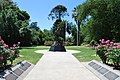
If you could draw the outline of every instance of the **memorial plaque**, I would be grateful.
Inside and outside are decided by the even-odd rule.
[[[96,70],[100,68],[101,66],[97,64],[94,64],[92,67]]]
[[[88,65],[92,66],[96,63],[93,62],[90,62]]]
[[[19,76],[24,72],[18,68],[13,71],[13,72]]]
[[[3,72],[0,72],[0,78],[4,78],[2,77],[7,73]]]
[[[118,75],[110,71],[109,73],[108,71],[108,73],[104,75],[108,80],[114,80],[119,77]]]
[[[31,66],[32,65],[27,62],[24,64],[27,68]]]
[[[25,71],[27,68],[31,66],[31,63],[30,65],[27,61],[26,63],[22,64],[19,68]]]
[[[18,77],[16,75],[12,74],[8,74],[5,78],[7,80],[16,80]]]
[[[17,79],[23,80],[24,77],[22,75],[30,66],[33,67],[33,65],[26,61],[20,62],[19,64],[6,69],[4,71],[0,71],[0,80],[17,80]],[[29,71],[29,70],[28,70]],[[26,75],[26,74],[25,74]],[[21,76],[22,76],[22,77]],[[22,78],[23,77],[23,78]]]
[[[109,71],[107,69],[102,67],[102,68],[97,71],[102,74],[103,74]]]

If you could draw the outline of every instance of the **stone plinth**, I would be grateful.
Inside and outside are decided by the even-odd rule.
[[[55,51],[66,52],[66,50],[64,46],[59,45],[55,46],[57,45],[52,45],[49,50],[50,51]]]

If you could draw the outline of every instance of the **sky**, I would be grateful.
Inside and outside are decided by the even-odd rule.
[[[68,14],[69,12],[69,16],[65,17],[64,19],[70,22],[76,23],[74,21],[74,20],[71,15],[72,15],[72,11],[74,8],[75,7],[79,5],[80,4],[81,4],[87,0],[14,0],[12,1],[16,2],[17,6],[22,10],[27,11],[27,12],[30,16],[30,22],[38,22],[38,25],[41,30],[47,29],[50,30],[52,28],[54,21],[50,20],[48,20],[48,15],[52,9],[53,8],[58,5],[62,5],[66,7],[67,9]]]

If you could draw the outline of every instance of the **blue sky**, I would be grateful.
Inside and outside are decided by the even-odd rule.
[[[51,29],[52,25],[53,25],[54,21],[50,20],[48,20],[48,14],[50,13],[51,9],[55,7],[55,6],[60,4],[61,5],[65,6],[67,9],[70,16],[66,17],[65,16],[65,20],[68,20],[70,22],[74,22],[74,21],[71,16],[72,12],[72,9],[78,5],[84,2],[85,1],[87,0],[12,0],[17,3],[17,4],[21,10],[27,11],[28,14],[29,12],[30,17],[30,21],[33,22],[38,22],[38,26],[39,26],[41,30],[46,29]]]

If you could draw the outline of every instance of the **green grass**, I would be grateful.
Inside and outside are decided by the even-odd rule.
[[[96,55],[96,50],[88,47],[82,46],[67,46],[66,49],[72,50],[76,50],[81,51],[81,52],[74,54],[73,55],[81,62],[87,62],[93,60],[101,61],[99,60],[101,59],[97,56]]]
[[[43,46],[35,46],[33,47],[22,47],[22,49],[20,49],[20,57],[15,60],[14,63],[15,64],[21,61],[26,60],[34,64],[36,64],[38,61],[43,55],[44,54],[36,53],[33,51],[40,50],[45,50],[49,49],[49,47]],[[76,47],[78,46],[66,46],[66,49],[72,50],[76,50],[81,51],[81,52],[74,54],[73,54],[79,61],[84,62],[91,61],[92,60],[96,60],[100,61],[100,60],[98,56],[97,57],[95,53],[96,51],[95,50],[88,47],[80,46]]]
[[[20,56],[20,57],[15,60],[14,63],[15,64],[24,60],[26,60],[32,63],[32,64],[36,64],[38,61],[43,55],[44,54],[36,53],[33,51],[39,50],[43,50],[48,49],[48,47],[42,46],[35,46],[33,47],[22,47],[22,49],[20,49],[20,54],[19,52]]]

